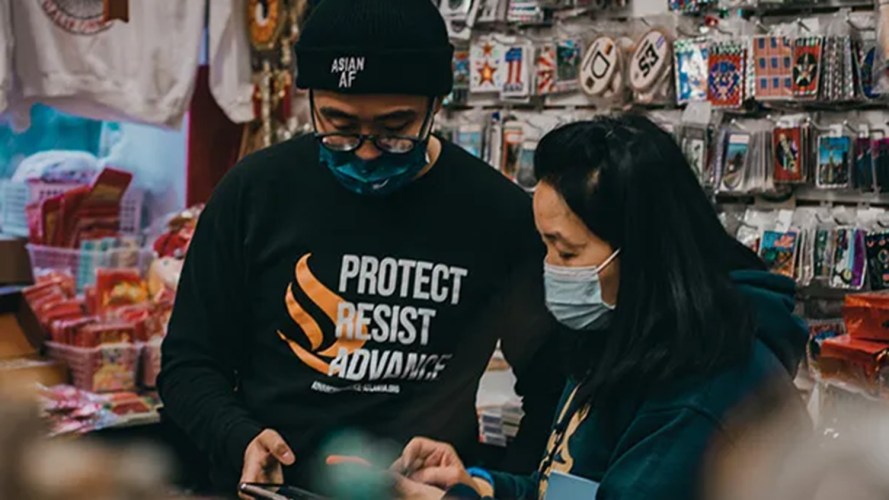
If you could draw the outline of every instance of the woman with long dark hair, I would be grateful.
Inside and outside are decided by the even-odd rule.
[[[728,235],[674,139],[645,117],[631,115],[569,124],[546,135],[539,144],[535,158],[535,173],[540,181],[534,196],[535,221],[548,251],[543,265],[547,306],[565,328],[563,339],[570,376],[545,455],[537,472],[528,478],[474,468],[467,471],[449,445],[420,437],[407,446],[396,465],[411,478],[400,485],[407,497],[439,498],[445,493],[502,498],[544,498],[549,487],[597,499],[697,499],[707,449],[716,441],[730,440],[732,409],[764,394],[793,394],[792,378],[803,353],[807,333],[804,323],[793,314],[795,284],[789,279],[767,273],[757,255]],[[800,403],[799,420],[806,419]]]

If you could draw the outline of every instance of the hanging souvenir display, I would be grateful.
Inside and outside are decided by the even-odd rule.
[[[822,225],[816,228],[815,232],[813,250],[813,281],[825,286],[829,284],[830,279],[833,267],[834,250],[835,238],[833,229]]]
[[[579,84],[578,78],[581,55],[581,45],[579,41],[574,39],[564,39],[557,42],[556,47],[556,73],[555,92],[567,92],[576,90]]]
[[[856,137],[855,145],[854,186],[865,191],[872,191],[876,190],[874,175],[874,165],[872,151],[872,141],[868,135]]]
[[[889,192],[889,139],[883,138],[873,140],[872,145],[872,152],[874,167],[875,184],[877,185],[879,192]]]
[[[471,68],[470,83],[470,93],[500,92],[503,86],[502,53],[502,46],[491,38],[483,38],[476,41],[470,48],[470,64]]]
[[[553,93],[556,89],[556,63],[557,59],[556,52],[556,46],[553,44],[545,44],[538,47],[535,67],[536,69],[536,94],[541,96]]]
[[[708,99],[715,107],[740,107],[744,99],[745,77],[745,49],[739,41],[721,41],[713,44],[710,48],[708,56]]]
[[[534,171],[534,156],[537,146],[537,141],[531,140],[525,140],[522,144],[519,154],[518,166],[515,180],[518,185],[529,192],[533,191],[537,184],[537,180]]]
[[[698,179],[703,182],[704,176],[704,168],[707,162],[708,138],[708,130],[704,127],[685,125],[679,131],[679,144],[690,166]]]
[[[798,38],[794,41],[793,52],[792,89],[794,95],[798,97],[817,97],[819,89],[823,41],[820,36],[808,36]]]
[[[283,32],[287,17],[286,8],[282,0],[247,0],[247,20],[250,43],[255,51],[268,51],[276,49],[279,38]]]
[[[502,151],[500,167],[501,173],[510,179],[515,180],[519,165],[521,155],[522,145],[524,141],[524,130],[522,122],[518,121],[506,121],[503,126],[502,138]]]
[[[533,47],[527,44],[509,46],[504,53],[504,66],[505,76],[501,92],[501,97],[505,99],[516,98],[522,99],[527,98],[531,95],[531,76],[530,71],[532,66],[533,56]]]
[[[471,154],[479,158],[483,158],[483,127],[479,124],[464,124],[459,126],[456,132],[456,136],[454,142]]]
[[[816,186],[820,188],[840,188],[849,187],[852,155],[852,143],[851,138],[845,136],[825,135],[818,138],[816,181]]]
[[[792,62],[793,48],[788,37],[779,35],[754,36],[751,43],[751,56],[752,84],[750,89],[757,100],[783,100],[792,98],[793,94],[792,86],[793,68]]]
[[[875,41],[868,41],[863,43],[860,47],[858,61],[859,59],[859,70],[861,89],[862,95],[868,99],[878,99],[881,95],[877,90],[875,86],[874,73],[874,66],[877,48]]]
[[[641,37],[637,42],[632,56],[629,63],[629,82],[635,93],[634,97],[637,102],[648,104],[657,101],[661,102],[671,98],[669,85],[672,66],[672,45],[663,31],[656,29],[652,29]]]
[[[620,49],[614,40],[607,36],[602,36],[593,41],[585,53],[579,72],[580,86],[584,93],[592,97],[603,97],[608,98],[616,95],[623,84],[620,63]]]
[[[791,278],[795,276],[799,234],[797,230],[791,230],[786,232],[772,231],[764,231],[761,241],[759,254],[766,266],[771,272]]]
[[[857,68],[853,67],[852,46],[851,36],[830,36],[823,39],[821,79],[820,88],[820,100],[827,102],[841,102],[853,100],[856,96],[855,91],[857,85],[855,77],[858,73]]]
[[[454,87],[455,90],[469,90],[471,77],[470,50],[468,46],[456,46],[453,57]]]
[[[480,2],[477,19],[476,18],[477,23],[494,23],[504,21],[506,18],[506,11],[508,4],[508,0],[478,0]]]
[[[744,132],[735,132],[728,135],[723,163],[721,179],[721,190],[728,192],[737,192],[742,191],[750,159],[751,139],[751,134]]]
[[[540,0],[510,0],[507,15],[507,21],[511,23],[524,24],[536,24],[544,22],[546,18],[546,13],[542,5]]]
[[[889,231],[884,230],[868,234],[865,239],[866,243],[868,267],[871,288],[874,290],[883,290],[889,288]]]
[[[774,129],[773,136],[774,174],[774,182],[779,183],[800,183],[805,181],[803,132],[800,126],[792,127],[778,127]]]
[[[674,52],[676,83],[677,103],[682,104],[692,101],[706,101],[708,93],[708,41],[704,38],[697,38],[693,39],[679,39],[674,44]]]
[[[834,249],[835,249],[833,270],[830,282],[830,287],[844,289],[859,289],[863,287],[866,274],[866,268],[865,231],[859,228],[843,227],[835,230]]]

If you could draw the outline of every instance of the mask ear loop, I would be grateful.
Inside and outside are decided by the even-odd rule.
[[[600,272],[606,268],[617,258],[621,251],[621,249],[618,249],[612,253],[605,261],[596,268],[597,272]]]

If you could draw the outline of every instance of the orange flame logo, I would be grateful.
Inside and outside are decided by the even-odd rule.
[[[297,300],[293,292],[293,283],[286,289],[285,302],[289,315],[299,327],[308,340],[312,350],[306,349],[296,342],[288,338],[279,330],[277,334],[303,363],[325,375],[336,375],[337,371],[330,373],[330,363],[343,348],[350,354],[363,346],[366,340],[338,338],[331,344],[325,346],[325,338],[320,325]],[[305,254],[297,263],[295,267],[296,282],[310,300],[317,305],[326,316],[336,325],[339,304],[345,301],[329,289],[314,276],[308,265],[308,260],[311,254]],[[367,326],[362,324],[360,338],[366,338]],[[351,331],[357,332],[353,319]]]

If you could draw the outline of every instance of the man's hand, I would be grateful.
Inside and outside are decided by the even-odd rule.
[[[240,482],[265,483],[278,484],[283,483],[283,474],[282,465],[289,466],[295,462],[295,456],[282,437],[275,430],[267,429],[259,434],[248,446],[244,454],[244,463]],[[241,494],[242,499],[248,500],[252,497]]]
[[[405,478],[399,478],[396,483],[396,488],[397,498],[401,500],[442,500],[445,495],[444,491],[436,487],[430,486]]]
[[[464,484],[478,490],[478,485],[466,471],[464,465],[453,447],[446,443],[434,441],[426,438],[413,438],[403,450],[401,457],[392,465],[391,470],[396,473],[404,475],[411,480],[438,487],[447,490],[458,484]]]

